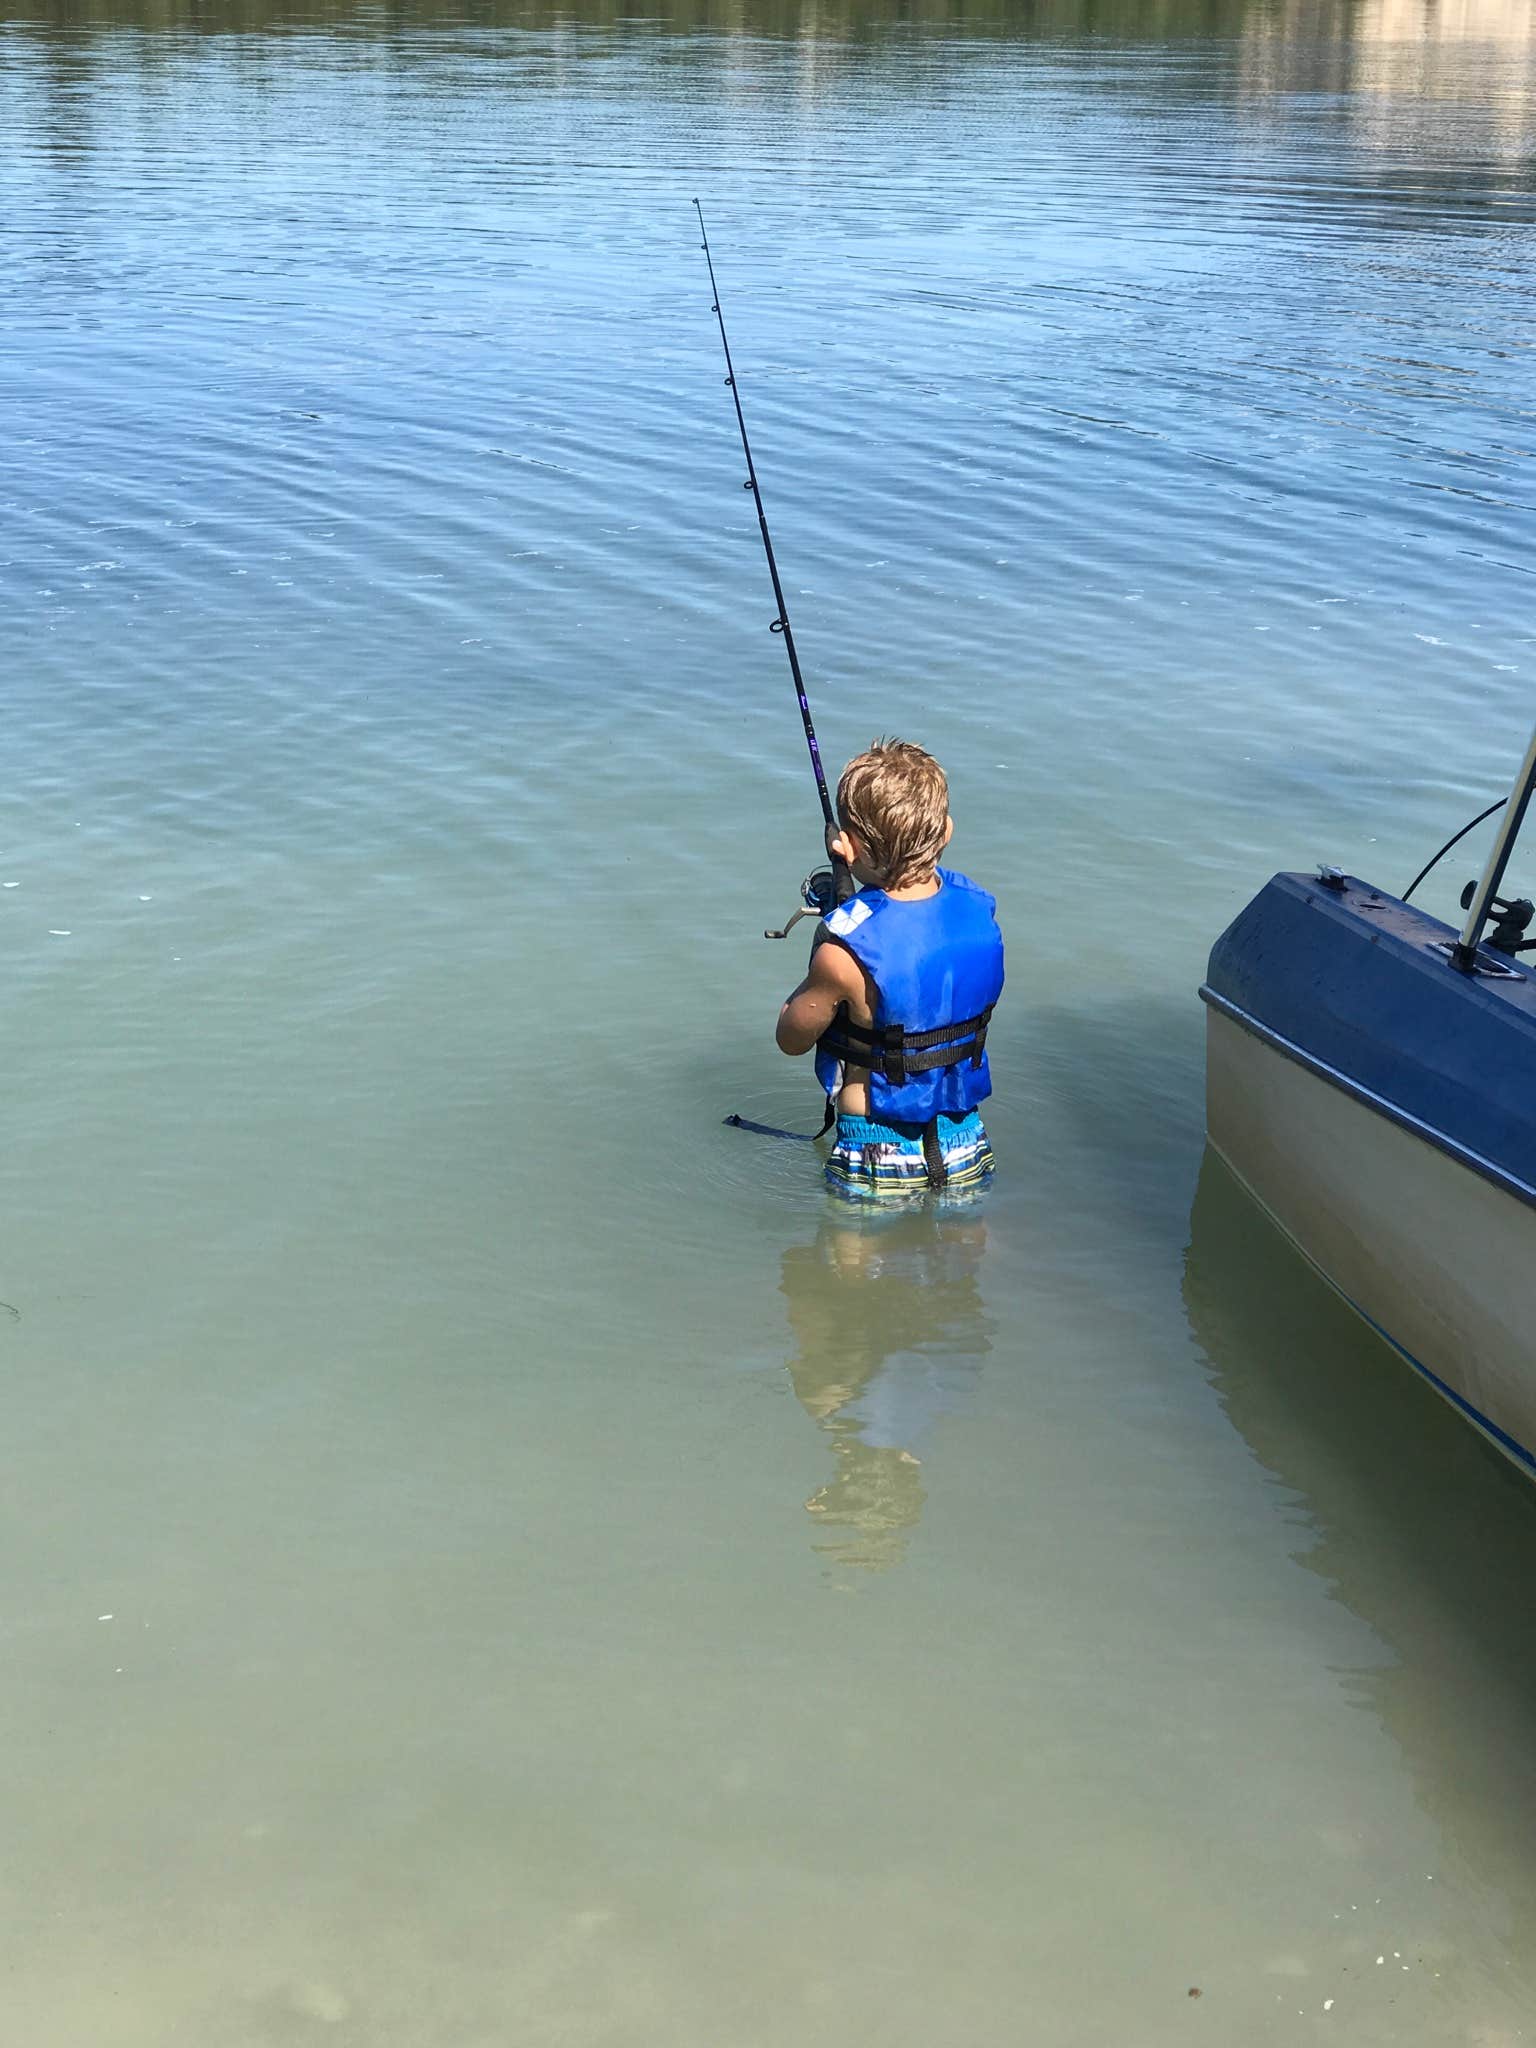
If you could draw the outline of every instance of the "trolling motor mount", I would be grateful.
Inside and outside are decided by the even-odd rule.
[[[803,879],[800,890],[800,905],[787,921],[782,929],[765,928],[764,938],[782,941],[799,921],[807,917],[823,917],[834,908],[837,898],[834,874],[830,868],[821,868],[813,871]]]
[[[1497,922],[1483,941],[1489,949],[1512,956],[1524,950],[1536,950],[1536,941],[1527,940],[1526,933],[1536,913],[1536,904],[1525,898],[1509,899],[1495,896],[1490,899],[1490,906],[1497,916]],[[1470,909],[1478,886],[1475,879],[1466,885],[1459,900],[1462,910]]]

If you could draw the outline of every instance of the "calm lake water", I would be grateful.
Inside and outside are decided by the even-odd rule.
[[[1505,2048],[1536,2030],[1536,1497],[1352,1321],[1202,1157],[1202,960],[1213,936],[1273,869],[1330,859],[1399,891],[1432,847],[1506,785],[1533,718],[1536,29],[1529,0],[1285,5],[681,5],[664,12],[81,3],[0,27],[0,644],[5,690],[0,916],[6,947],[0,1817],[4,2038],[30,2048],[248,2048],[323,2040],[388,2048],[1149,2048],[1312,2041]],[[767,498],[829,760],[891,729],[927,742],[952,770],[959,862],[996,889],[1011,948],[1011,992],[994,1028],[999,1183],[981,1210],[867,1230],[827,1205],[810,1151],[722,1128],[727,1110],[812,1127],[811,1079],[770,1038],[802,949],[763,943],[818,853],[818,820],[740,462],[689,200],[704,199]],[[1446,863],[1426,900],[1447,912],[1483,838]]]

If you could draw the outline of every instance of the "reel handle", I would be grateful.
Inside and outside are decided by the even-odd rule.
[[[786,938],[795,925],[804,918],[813,917],[820,919],[853,892],[852,879],[844,865],[840,861],[835,868],[816,869],[804,878],[800,891],[800,904],[782,929],[766,928],[764,938],[775,940]],[[838,869],[850,885],[843,895],[838,893]]]

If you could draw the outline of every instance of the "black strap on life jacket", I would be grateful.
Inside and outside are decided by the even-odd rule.
[[[924,1128],[922,1136],[922,1146],[928,1182],[931,1188],[941,1189],[947,1185],[948,1173],[938,1135],[938,1120],[935,1116]]]
[[[836,1099],[828,1095],[821,1127],[815,1132],[794,1132],[733,1114],[723,1120],[726,1125],[764,1136],[803,1142],[816,1142],[833,1128],[837,1121]],[[949,1176],[938,1134],[938,1120],[936,1116],[923,1127],[921,1140],[927,1181],[931,1189],[942,1190],[947,1184]]]
[[[853,1024],[842,1010],[819,1042],[819,1050],[882,1077],[890,1086],[903,1086],[911,1075],[968,1062],[979,1067],[985,1053],[987,1032],[994,1005],[990,1005],[978,1016],[919,1033],[890,1025],[868,1028]]]
[[[979,1067],[985,1052],[987,1032],[994,1006],[990,1004],[979,1016],[922,1032],[909,1032],[899,1026],[880,1026],[869,1029],[851,1023],[842,1008],[817,1047],[845,1062],[881,1075],[891,1085],[902,1086],[911,1074],[962,1064],[968,1060]],[[838,1119],[835,1096],[828,1095],[821,1127],[814,1133],[791,1132],[733,1114],[724,1119],[725,1124],[766,1136],[814,1142],[831,1130]],[[928,1184],[941,1190],[949,1181],[934,1117],[923,1127],[922,1146]]]

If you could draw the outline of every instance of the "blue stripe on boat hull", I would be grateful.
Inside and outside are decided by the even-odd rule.
[[[1197,991],[1202,1001],[1281,1054],[1439,1150],[1529,1206],[1536,1207],[1536,1190],[1498,1165],[1463,1146],[1443,1132],[1377,1094],[1255,1018],[1205,983]]]
[[[1290,1232],[1248,1182],[1235,1162],[1218,1145],[1215,1149],[1239,1184],[1280,1234],[1348,1307],[1382,1340],[1463,1417],[1475,1425],[1489,1440],[1515,1462],[1528,1476],[1536,1477],[1536,1455],[1471,1403],[1392,1336],[1391,1332],[1367,1312],[1333,1277],[1314,1255]]]
[[[1371,1329],[1377,1334],[1455,1409],[1476,1426],[1500,1449],[1530,1474],[1536,1475],[1536,1456],[1459,1394],[1429,1368],[1411,1354],[1347,1295],[1340,1295]]]
[[[1536,1189],[1536,977],[1523,965],[1484,955],[1478,974],[1458,972],[1443,949],[1455,936],[1439,921],[1350,877],[1332,889],[1305,875],[1275,876],[1217,940],[1209,960],[1205,987],[1239,1020],[1259,1027],[1390,1114],[1513,1191]]]

